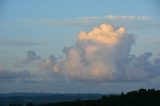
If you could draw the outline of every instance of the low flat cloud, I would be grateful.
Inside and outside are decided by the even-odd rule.
[[[108,15],[104,16],[85,16],[72,19],[23,19],[20,21],[25,23],[26,22],[32,24],[40,24],[55,25],[86,25],[95,23],[101,21],[99,22],[103,21],[116,20],[129,21],[134,20],[143,21],[147,21],[152,20],[152,17],[148,16],[126,16],[120,15],[122,16],[114,15]]]
[[[147,52],[139,56],[137,56],[133,54],[131,54],[132,46],[135,44],[136,40],[136,35],[128,33],[124,27],[116,27],[109,24],[103,24],[99,26],[94,28],[89,32],[80,32],[77,38],[76,44],[70,47],[65,47],[63,50],[64,55],[65,55],[64,59],[53,58],[55,56],[51,56],[40,64],[40,68],[42,69],[51,70],[55,73],[58,73],[68,77],[69,78],[75,80],[81,81],[96,82],[100,82],[121,81],[125,82],[130,81],[134,82],[137,81],[146,81],[150,80],[155,77],[155,76],[160,75],[159,68],[160,70],[160,59],[158,56],[153,62],[149,61],[152,56],[152,52]]]
[[[79,18],[81,19],[92,20],[104,19],[108,19],[121,20],[143,20],[144,21],[153,19],[149,16],[126,16],[120,15],[122,16],[114,15],[108,15],[106,16],[99,17],[97,16],[83,17]]]
[[[42,44],[38,43],[27,41],[16,40],[8,39],[0,39],[0,46],[29,46],[40,45]]]
[[[0,65],[0,82],[12,82],[16,81],[20,79],[22,80],[23,79],[27,79],[31,77],[29,73],[26,71],[22,71],[18,72],[11,70],[5,68],[4,66]]]

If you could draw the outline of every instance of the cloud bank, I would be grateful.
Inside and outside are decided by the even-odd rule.
[[[124,27],[115,27],[109,24],[103,24],[98,27],[92,28],[94,29],[89,32],[80,32],[77,38],[76,44],[74,46],[70,47],[65,47],[63,50],[65,57],[63,60],[58,59],[53,56],[51,56],[40,64],[40,68],[48,70],[52,70],[55,74],[56,73],[62,74],[72,79],[80,81],[96,81],[100,82],[113,81],[145,81],[154,77],[158,74],[160,76],[160,72],[158,72],[158,69],[160,69],[160,59],[156,59],[152,64],[149,60],[152,55],[152,53],[148,52],[138,57],[130,53],[133,45],[135,42],[135,35],[128,33]]]
[[[0,82],[11,82],[21,79],[27,79],[31,77],[29,73],[27,71],[15,72],[17,71],[12,71],[8,69],[7,69],[1,65],[0,66]]]

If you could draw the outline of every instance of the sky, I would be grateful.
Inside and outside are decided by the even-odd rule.
[[[159,0],[89,0],[10,0],[1,0],[0,3],[0,93],[17,92],[34,92],[57,93],[116,93],[125,92],[141,88],[151,88],[160,89],[160,29],[160,13]]]

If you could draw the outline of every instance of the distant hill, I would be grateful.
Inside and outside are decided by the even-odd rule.
[[[16,93],[4,94],[0,94],[0,106],[160,106],[160,90],[150,89],[140,89],[136,91],[132,91],[124,94],[123,92],[120,94],[113,94],[109,95],[101,94],[54,94],[36,93]]]
[[[133,91],[126,93],[127,94],[122,93],[118,95],[112,95],[104,96],[100,99],[96,100],[80,100],[68,102],[62,102],[50,104],[46,104],[40,105],[38,106],[160,106],[160,90],[151,89],[145,90],[147,89],[140,89],[137,91]],[[28,104],[28,106],[36,106],[33,104]]]
[[[76,101],[77,99],[84,100],[95,99],[93,100],[99,99],[103,96],[105,95],[103,94],[57,94],[41,93],[10,93],[6,94],[0,94],[0,106],[8,106],[10,104],[25,104],[29,102],[31,102],[35,104],[53,103],[65,101]]]

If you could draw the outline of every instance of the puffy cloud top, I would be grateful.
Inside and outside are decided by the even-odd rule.
[[[101,43],[110,44],[114,44],[118,42],[121,37],[123,37],[125,32],[126,32],[124,28],[122,27],[119,28],[115,30],[113,27],[113,26],[107,24],[106,26],[106,24],[102,24],[102,25],[99,26],[101,27],[95,27],[92,31],[88,33],[84,32],[81,32],[79,35],[78,40],[82,41],[83,40],[91,40]]]

